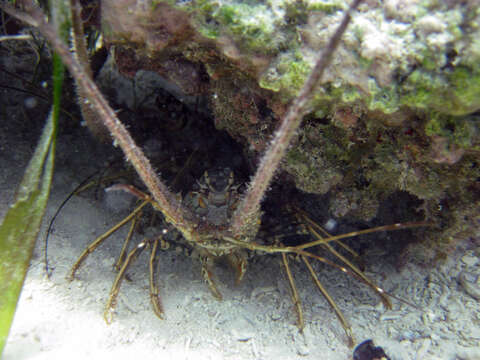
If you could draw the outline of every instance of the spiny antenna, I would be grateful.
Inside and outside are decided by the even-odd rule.
[[[331,61],[334,53],[340,42],[341,38],[347,27],[351,19],[352,12],[358,7],[362,0],[355,0],[346,12],[341,23],[332,37],[316,63],[299,94],[293,101],[283,118],[280,127],[275,134],[274,138],[262,159],[259,167],[255,175],[248,188],[246,195],[233,215],[231,228],[234,236],[239,237],[252,232],[250,228],[255,226],[260,215],[260,204],[277,168],[281,160],[284,156],[288,147],[292,141],[301,122],[303,116],[307,110],[308,103],[315,88]]]

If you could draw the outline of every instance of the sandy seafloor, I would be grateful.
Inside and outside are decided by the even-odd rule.
[[[245,359],[351,359],[351,354],[343,328],[299,262],[292,265],[304,307],[306,326],[303,334],[299,334],[288,285],[277,258],[264,256],[250,263],[246,278],[236,287],[228,267],[216,268],[224,301],[215,300],[202,279],[198,262],[173,252],[161,252],[159,271],[159,285],[167,319],[161,320],[152,313],[148,292],[148,252],[144,252],[129,272],[130,281],[125,281],[122,286],[114,322],[108,326],[103,319],[103,311],[115,274],[111,268],[120,249],[125,230],[121,231],[94,252],[79,271],[76,281],[68,282],[64,277],[87,244],[124,216],[111,210],[105,203],[86,196],[76,196],[71,199],[56,221],[49,245],[49,258],[55,269],[50,280],[45,277],[43,257],[45,223],[38,241],[4,353],[4,360],[41,359]],[[367,259],[367,274],[386,290],[417,305],[421,311],[394,300],[393,310],[385,310],[377,296],[365,286],[335,270],[319,267],[321,281],[330,292],[350,322],[357,341],[372,339],[387,352],[391,359],[480,359],[480,311],[478,302],[460,286],[460,276],[473,283],[480,272],[479,252],[474,249],[459,251],[444,264],[428,269],[407,264],[399,273],[384,253],[372,249]],[[46,214],[48,220],[62,201],[75,186],[107,158],[110,146],[97,146],[85,129],[77,129],[74,134],[63,134],[60,139],[54,184]],[[0,217],[4,215],[34,147],[40,126],[24,126],[20,131],[13,122],[2,121],[0,135]],[[388,241],[388,236],[383,235],[379,241]]]

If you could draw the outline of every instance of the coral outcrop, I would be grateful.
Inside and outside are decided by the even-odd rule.
[[[437,247],[436,256],[448,253],[459,239],[479,239],[480,174],[480,7],[477,1],[402,0],[364,1],[352,21],[330,66],[317,90],[296,142],[283,162],[283,169],[300,190],[317,194],[331,193],[330,211],[337,216],[354,216],[366,220],[374,217],[381,202],[396,193],[404,192],[417,198],[423,205],[411,211],[440,224],[439,229],[429,231],[426,238]],[[336,28],[348,3],[340,0],[282,0],[244,1],[228,0],[166,1],[102,0],[99,19],[105,42],[114,52],[117,65],[121,73],[131,76],[142,69],[154,71],[175,85],[184,95],[206,99],[214,116],[216,128],[227,130],[230,135],[244,145],[245,153],[253,162],[265,147],[288,103],[295,97],[319,54]]]

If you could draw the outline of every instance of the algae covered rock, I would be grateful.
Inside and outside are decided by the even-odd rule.
[[[446,245],[441,250],[447,252],[458,237],[479,237],[472,230],[478,223],[480,163],[480,117],[480,6],[477,1],[387,0],[382,2],[365,1],[354,15],[330,66],[315,93],[297,140],[283,161],[282,168],[298,189],[315,194],[332,193],[331,212],[338,216],[348,215],[371,220],[383,201],[401,191],[423,203],[417,210],[427,220],[441,220],[442,227],[426,237]],[[216,128],[225,130],[244,146],[244,154],[254,162],[265,148],[288,104],[297,94],[319,55],[339,23],[349,3],[341,0],[228,0],[166,1],[102,0],[100,12],[100,23],[106,44],[113,50],[116,64],[122,74],[130,76],[141,70],[155,71],[187,96],[202,99],[213,115]]]

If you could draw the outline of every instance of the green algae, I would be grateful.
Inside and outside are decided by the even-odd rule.
[[[478,145],[479,139],[478,119],[474,117],[460,117],[446,116],[439,114],[433,114],[425,125],[425,133],[429,136],[440,136],[447,139],[449,143],[454,144],[466,149],[473,147],[475,144]]]
[[[342,174],[335,166],[330,166],[328,161],[322,157],[322,151],[318,148],[312,148],[306,149],[301,146],[299,146],[288,152],[285,159],[286,164],[283,168],[294,177],[296,187],[308,193],[321,194],[325,194],[333,187],[341,182],[343,178]]]
[[[411,92],[404,95],[401,102],[420,109],[425,109],[432,108],[447,115],[465,115],[473,112],[480,108],[480,71],[477,69],[472,69],[465,66],[459,66],[449,72],[438,74],[423,69],[415,70],[407,79],[404,91],[411,90]]]
[[[311,70],[311,64],[304,60],[299,51],[292,54],[289,53],[281,54],[277,60],[276,66],[263,74],[259,81],[259,84],[262,88],[281,93],[285,102],[295,97],[302,87],[304,82]]]
[[[363,102],[367,109],[373,111],[378,110],[386,114],[391,114],[404,107],[421,110],[431,109],[450,115],[466,115],[480,109],[480,72],[461,65],[446,75],[433,72],[425,68],[416,69],[407,77],[403,83],[395,83],[389,86],[379,86],[374,78],[368,79],[368,93],[363,92],[357,87],[344,81],[338,86],[331,83],[325,83],[315,94],[313,102],[317,108],[330,104],[350,103],[357,101]],[[294,56],[290,54],[284,54],[280,56],[275,67],[264,73],[259,82],[259,86],[282,94],[281,98],[286,101],[296,96],[311,69],[310,63],[303,59],[302,55],[297,52]]]
[[[348,161],[348,154],[346,151],[348,140],[346,131],[333,125],[324,125],[308,122],[300,131],[298,143],[287,153],[282,168],[293,176],[296,186],[300,189],[309,193],[322,194],[326,193],[343,180],[344,175],[345,161]]]
[[[454,70],[449,77],[450,81],[449,82],[452,88],[451,91],[454,97],[453,109],[450,113],[453,115],[463,115],[478,110],[480,107],[480,69],[473,70],[463,66],[462,66],[454,69]]]
[[[197,13],[196,19],[199,26],[198,31],[203,35],[211,39],[216,39],[221,36],[228,36],[244,51],[266,54],[278,52],[278,48],[281,44],[280,39],[276,37],[277,28],[274,22],[275,17],[270,14],[270,10],[265,4],[239,3],[230,3],[222,4],[204,0],[197,2],[195,9]]]

